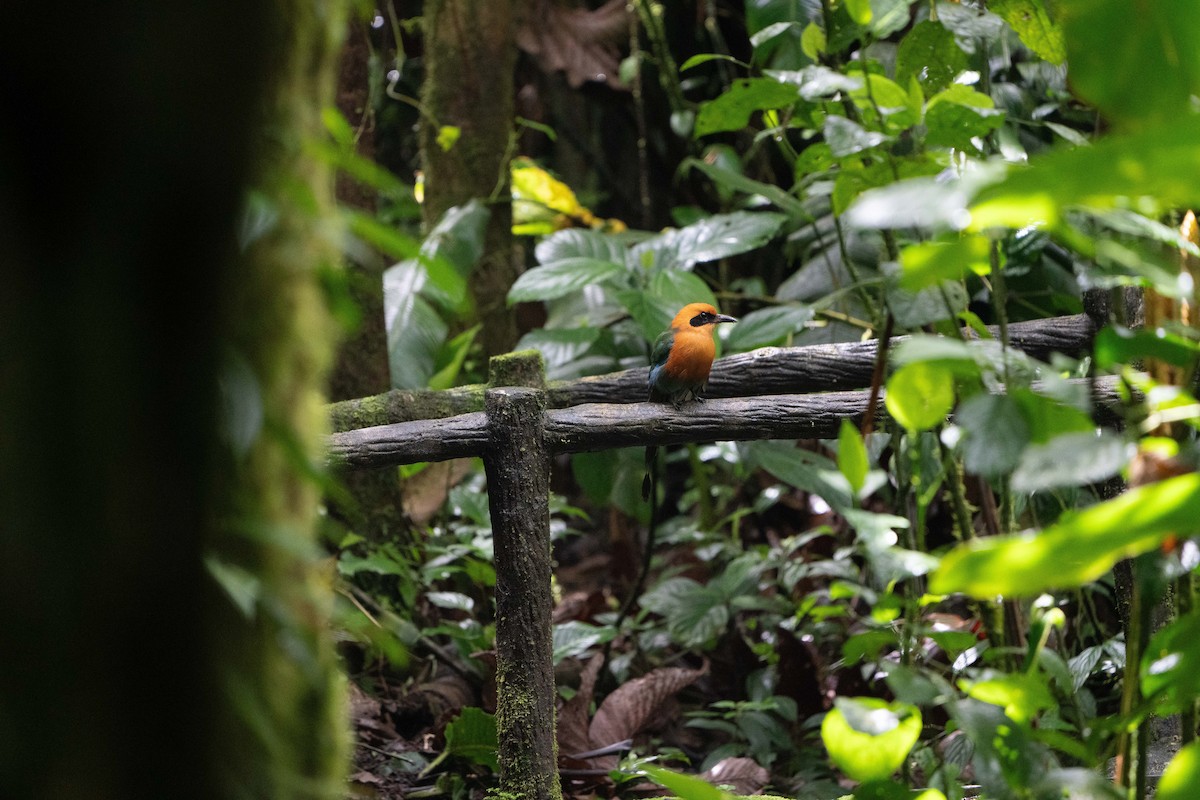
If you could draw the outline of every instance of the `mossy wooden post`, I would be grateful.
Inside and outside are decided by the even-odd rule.
[[[551,596],[551,557],[549,527],[549,457],[543,439],[545,403],[544,374],[540,355],[532,350],[493,358],[490,367],[491,386],[485,396],[490,446],[485,458],[495,550],[496,586],[497,716],[501,789],[508,800],[560,800],[555,733],[555,690],[552,659]]]

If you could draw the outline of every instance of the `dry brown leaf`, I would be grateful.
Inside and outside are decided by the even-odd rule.
[[[445,502],[450,489],[461,481],[472,469],[471,459],[453,459],[448,461],[431,463],[424,469],[403,481],[403,510],[415,524],[424,525],[437,513]]]
[[[535,58],[545,72],[564,71],[570,87],[577,88],[587,81],[605,82],[614,89],[625,89],[618,77],[620,53],[618,45],[627,39],[629,32],[626,0],[612,0],[596,10],[563,5],[562,0],[534,0],[516,36],[518,46]]]
[[[593,698],[595,686],[600,670],[604,662],[604,655],[598,652],[588,662],[581,674],[580,686],[575,694],[563,706],[558,716],[557,738],[560,757],[588,751],[592,748],[589,737],[588,712]]]
[[[731,786],[735,795],[757,795],[769,782],[770,776],[768,770],[750,758],[742,757],[724,758],[705,772],[698,776],[717,786]]]
[[[694,670],[679,668],[661,668],[622,685],[606,697],[592,721],[589,731],[589,737],[592,748],[599,748],[633,737],[653,718],[666,700],[707,673],[708,666],[706,662],[702,669]],[[594,759],[600,768],[614,768],[618,759],[614,756]]]

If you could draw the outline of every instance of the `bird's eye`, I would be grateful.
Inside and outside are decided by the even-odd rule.
[[[712,323],[714,319],[713,315],[706,311],[702,311],[690,320],[690,324],[694,327],[698,327]]]

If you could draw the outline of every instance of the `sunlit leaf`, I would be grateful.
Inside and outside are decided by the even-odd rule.
[[[1036,674],[1017,673],[998,676],[978,681],[964,681],[966,694],[974,699],[999,706],[1004,709],[1005,715],[1017,722],[1027,722],[1041,712],[1056,705],[1056,700],[1042,677]]]
[[[1119,326],[1107,326],[1098,332],[1094,344],[1095,361],[1099,368],[1108,370],[1120,365],[1133,363],[1144,358],[1152,358],[1175,366],[1186,367],[1195,363],[1200,356],[1200,343],[1163,330],[1132,330]]]
[[[660,767],[647,764],[640,768],[650,779],[670,790],[674,795],[682,800],[732,800],[733,795],[718,788],[712,784],[699,777],[677,773]]]
[[[689,270],[693,265],[741,254],[761,247],[776,235],[786,220],[784,215],[772,212],[739,212],[714,215],[682,228],[669,230],[632,248],[629,259],[635,264],[643,264],[643,254],[654,253],[654,265],[663,268],[676,267]]]
[[[987,274],[990,270],[988,240],[980,236],[957,236],[948,240],[922,242],[910,245],[900,252],[903,271],[899,286],[911,290],[915,290],[935,286],[943,280],[958,280],[963,278],[968,270],[977,274]]]
[[[1157,548],[1166,536],[1173,534],[1186,535],[1200,527],[1200,475],[1192,473],[1128,490],[1118,497],[1079,511],[1065,513],[1059,522],[1043,532],[977,539],[951,550],[931,577],[930,592],[941,594],[960,592],[979,598],[1034,595],[1050,589],[1079,586],[1099,578],[1119,560]]]
[[[861,490],[870,467],[868,455],[863,439],[856,427],[844,418],[841,423],[838,441],[837,461],[839,469],[849,482],[853,493],[857,495]]]
[[[539,242],[534,251],[538,262],[543,265],[569,258],[587,258],[621,264],[625,263],[626,248],[617,238],[592,230],[577,228],[570,228],[555,233]]]
[[[943,422],[955,403],[955,385],[953,373],[946,367],[934,362],[913,362],[900,368],[888,379],[885,403],[890,414],[905,428],[911,432],[927,430]]]
[[[1060,65],[1066,58],[1066,49],[1062,27],[1052,17],[1046,3],[1042,0],[989,0],[988,8],[1003,18],[1021,38],[1022,42],[1040,57],[1053,64]]]
[[[824,127],[824,138],[835,158],[840,158],[873,148],[890,141],[890,137],[879,132],[866,130],[860,125],[844,117],[836,115],[826,116]]]
[[[1200,116],[1188,115],[1163,126],[1128,135],[1106,137],[1090,147],[1058,150],[1038,158],[1028,168],[1014,168],[1004,180],[979,192],[970,209],[970,227],[976,231],[998,226],[1020,228],[1033,224],[1058,224],[1064,207],[1075,205],[1110,208],[1121,198],[1153,198],[1154,202],[1163,206],[1187,207],[1200,205],[1200,149],[1194,145],[1200,137]]]
[[[857,698],[838,697],[832,710],[827,713],[821,727],[822,740],[834,764],[854,780],[865,781],[886,779],[900,767],[920,735],[921,727],[921,713],[915,706],[899,703],[888,703],[880,699],[867,697]]]
[[[1175,755],[1167,766],[1157,784],[1155,796],[1157,800],[1191,800],[1195,795],[1196,787],[1200,785],[1200,741],[1194,741],[1184,747]]]

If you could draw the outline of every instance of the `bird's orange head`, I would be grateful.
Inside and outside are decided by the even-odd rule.
[[[671,328],[677,331],[683,331],[692,329],[703,330],[711,334],[716,324],[724,322],[738,322],[735,318],[719,313],[715,307],[706,303],[691,303],[682,308],[672,321]]]

